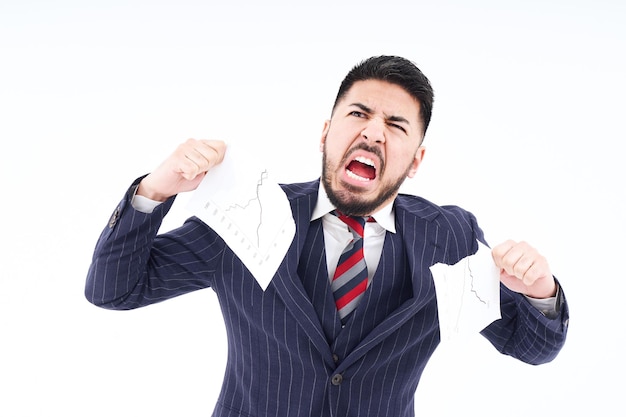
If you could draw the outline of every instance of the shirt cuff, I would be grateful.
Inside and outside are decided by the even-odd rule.
[[[143,196],[134,194],[131,200],[131,204],[134,209],[142,213],[151,214],[155,208],[161,204],[161,202],[150,199]]]
[[[557,317],[560,313],[560,287],[557,283],[557,292],[556,296],[543,299],[539,299],[525,296],[532,306],[539,310],[542,314],[548,318],[553,319]]]

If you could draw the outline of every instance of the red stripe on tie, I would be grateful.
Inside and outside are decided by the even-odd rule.
[[[362,249],[353,254],[343,262],[338,265],[334,275],[333,280],[336,279],[362,260],[363,258],[363,251]]]
[[[339,298],[336,302],[337,309],[339,310],[343,308],[360,295],[366,291],[367,287],[367,279],[363,279],[358,285],[343,296]]]
[[[364,229],[362,225],[357,220],[352,217],[341,214],[339,218],[350,227],[355,230],[355,232],[361,237],[365,236],[364,235]]]

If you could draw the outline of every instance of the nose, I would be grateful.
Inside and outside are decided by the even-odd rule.
[[[379,118],[371,118],[368,122],[364,129],[362,130],[361,135],[365,140],[370,141],[381,143],[385,143],[385,133],[384,135],[385,122]]]

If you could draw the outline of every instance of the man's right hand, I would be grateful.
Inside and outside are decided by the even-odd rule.
[[[222,162],[226,149],[226,145],[223,141],[213,140],[203,140],[189,139],[183,143],[164,161],[152,172],[141,181],[136,194],[153,200],[163,202],[172,196],[182,192],[191,191],[196,189],[208,170]]]

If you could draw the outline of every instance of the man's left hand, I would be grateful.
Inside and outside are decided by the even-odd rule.
[[[530,297],[539,299],[552,297],[556,295],[557,285],[551,271],[546,258],[540,254],[537,250],[525,242],[517,242],[512,240],[508,240],[496,246],[492,250],[492,256],[497,267],[500,268],[500,280],[507,287],[513,291],[524,294]]]

